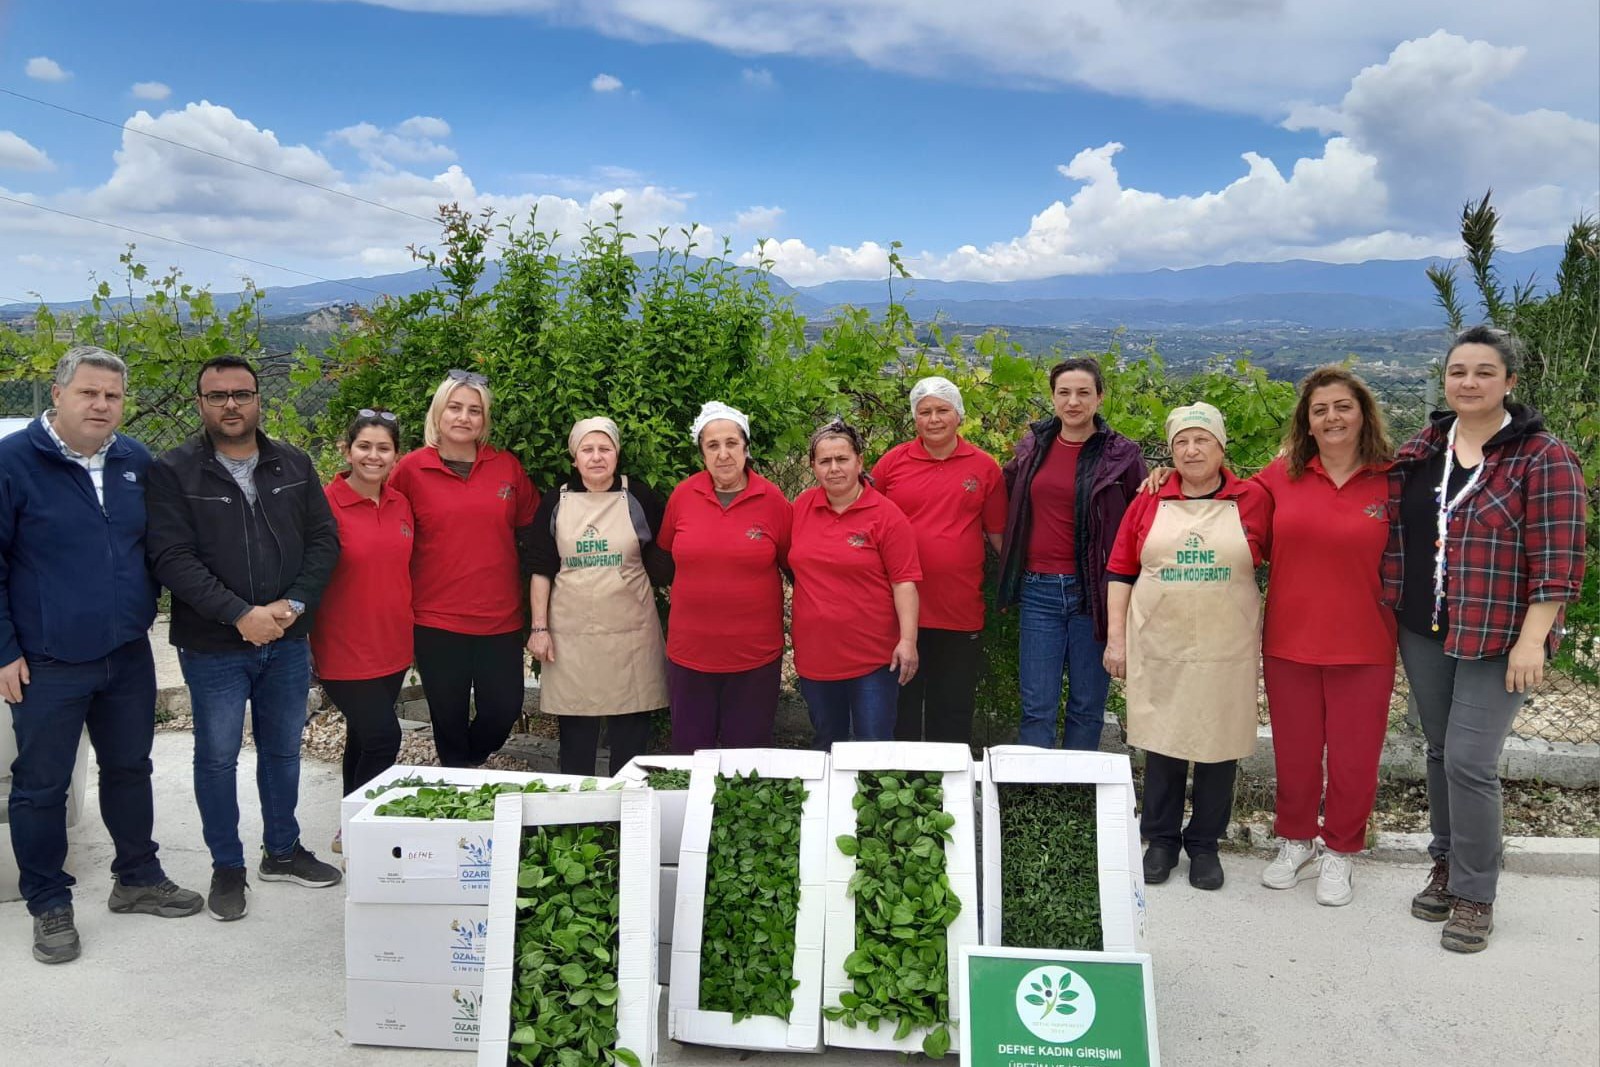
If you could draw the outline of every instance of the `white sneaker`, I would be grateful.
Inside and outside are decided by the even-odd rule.
[[[1261,877],[1263,885],[1276,889],[1291,889],[1300,882],[1317,875],[1316,863],[1319,853],[1316,840],[1285,840],[1281,844],[1277,856],[1264,870]]]
[[[1322,855],[1316,891],[1316,899],[1319,904],[1332,907],[1347,905],[1353,899],[1352,876],[1353,863],[1350,855],[1328,850]]]

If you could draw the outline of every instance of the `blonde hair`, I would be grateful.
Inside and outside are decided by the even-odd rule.
[[[478,384],[447,376],[436,389],[427,411],[424,427],[424,439],[427,446],[438,447],[441,421],[448,401],[457,389],[472,389],[479,395],[483,409],[484,419],[477,441],[477,445],[486,445],[489,441],[491,421],[492,394],[487,384]]]

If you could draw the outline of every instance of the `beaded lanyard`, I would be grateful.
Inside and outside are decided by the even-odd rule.
[[[1440,630],[1439,620],[1445,597],[1447,573],[1446,549],[1449,521],[1454,510],[1478,482],[1486,463],[1482,459],[1461,489],[1452,497],[1448,497],[1448,485],[1454,464],[1454,447],[1459,420],[1459,416],[1452,424],[1448,432],[1443,475],[1436,491],[1437,509],[1437,528],[1434,565],[1434,597],[1431,618],[1431,630],[1436,633]],[[1508,411],[1503,417],[1500,430],[1509,424],[1512,418]]]

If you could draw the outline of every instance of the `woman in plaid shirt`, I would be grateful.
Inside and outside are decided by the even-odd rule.
[[[1502,846],[1501,790],[1497,767],[1504,741],[1526,693],[1542,681],[1546,659],[1556,648],[1564,605],[1579,596],[1584,567],[1585,488],[1577,458],[1568,446],[1544,430],[1539,413],[1509,398],[1515,383],[1520,343],[1504,330],[1479,325],[1458,334],[1445,360],[1444,387],[1448,406],[1399,451],[1391,475],[1392,528],[1383,563],[1384,597],[1398,615],[1400,652],[1426,737],[1433,866],[1427,887],[1411,901],[1415,917],[1444,923],[1441,946],[1457,952],[1481,952],[1493,930],[1493,905]]]

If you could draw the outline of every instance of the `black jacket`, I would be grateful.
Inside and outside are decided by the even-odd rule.
[[[147,549],[155,577],[173,593],[170,641],[178,647],[198,651],[232,651],[250,647],[233,625],[249,608],[282,599],[301,600],[308,610],[284,635],[304,638],[310,631],[313,613],[340,554],[337,528],[312,461],[303,452],[258,433],[259,461],[253,476],[258,498],[254,515],[232,476],[217,459],[212,443],[204,433],[162,455],[149,469],[147,495]]]

